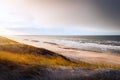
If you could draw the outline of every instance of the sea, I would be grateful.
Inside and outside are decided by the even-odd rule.
[[[45,36],[41,35],[31,35],[27,36],[29,35],[25,36],[25,35],[21,37],[23,37],[30,40],[34,40],[43,42],[47,42],[54,43],[67,46],[73,48],[84,50],[99,52],[112,53],[120,54],[120,36],[51,36],[45,35],[47,36],[43,35]]]

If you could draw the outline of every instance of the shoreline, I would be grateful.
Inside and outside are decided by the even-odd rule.
[[[116,65],[120,66],[120,56],[115,54],[114,56],[114,54],[104,53],[98,52],[88,51],[76,49],[70,47],[66,47],[66,46],[53,43],[46,42],[42,42],[35,40],[31,39],[31,40],[24,38],[16,36],[4,36],[7,37],[9,39],[25,44],[40,48],[42,48],[52,51],[56,53],[64,56],[73,61],[77,62],[81,61],[86,62],[92,64],[103,64]]]

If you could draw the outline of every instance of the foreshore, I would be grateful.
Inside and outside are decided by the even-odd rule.
[[[92,64],[102,64],[115,65],[120,66],[120,56],[118,55],[107,53],[103,53],[97,52],[87,51],[76,49],[69,47],[67,47],[63,45],[59,45],[54,43],[46,42],[41,42],[34,39],[30,39],[29,37],[29,39],[17,36],[4,36],[7,37],[9,39],[22,43],[29,45],[31,45],[35,47],[42,48],[52,51],[56,53],[64,56],[73,61],[77,62],[81,61],[86,62]]]

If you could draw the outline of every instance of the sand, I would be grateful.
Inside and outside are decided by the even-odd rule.
[[[119,65],[120,67],[120,55],[118,55],[107,53],[103,53],[97,52],[87,51],[76,49],[62,45],[60,45],[52,43],[46,42],[42,42],[34,40],[30,39],[32,40],[27,39],[23,37],[17,36],[4,36],[12,40],[22,43],[29,45],[31,45],[35,47],[48,49],[49,50],[58,53],[56,54],[60,54],[72,60],[73,61],[77,62],[82,61],[93,64],[109,64],[113,65],[113,64],[115,65]]]

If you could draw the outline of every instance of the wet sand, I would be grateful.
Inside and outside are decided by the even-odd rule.
[[[62,55],[72,60],[73,61],[77,62],[81,61],[93,64],[107,64],[120,66],[120,55],[118,55],[107,53],[103,53],[97,52],[87,51],[76,49],[69,47],[63,46],[65,45],[60,45],[53,43],[46,42],[42,42],[32,39],[27,39],[23,37],[15,36],[4,36],[15,41],[29,45],[30,45],[40,48],[44,48],[57,53]]]

